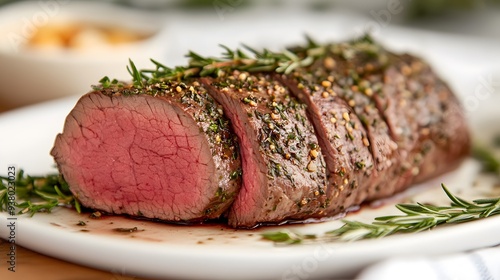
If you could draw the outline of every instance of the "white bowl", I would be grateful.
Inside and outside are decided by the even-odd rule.
[[[80,95],[89,91],[102,77],[107,76],[121,80],[131,80],[126,68],[130,57],[139,68],[151,68],[150,57],[162,61],[166,55],[166,30],[164,20],[157,15],[127,8],[104,2],[44,1],[23,1],[0,8],[0,101],[1,107],[16,107],[26,105],[70,95]],[[152,35],[145,39],[113,46],[106,49],[100,49],[87,52],[80,52],[72,50],[46,51],[22,48],[23,42],[33,35],[37,27],[47,24],[49,21],[64,22],[64,21],[79,22],[119,27]]]

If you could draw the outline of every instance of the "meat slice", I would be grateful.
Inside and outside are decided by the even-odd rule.
[[[398,56],[391,54],[391,65],[382,73],[368,76],[369,83],[378,84],[379,94],[373,95],[379,109],[383,114],[399,148],[401,159],[397,172],[398,178],[397,190],[401,189],[408,185],[422,181],[456,168],[460,161],[455,159],[462,158],[468,154],[471,140],[464,122],[465,117],[459,102],[445,83],[437,77],[429,65],[420,59],[407,54]]]
[[[344,99],[320,89],[314,80],[307,81],[301,77],[299,82],[295,79],[299,76],[281,77],[284,83],[290,87],[291,91],[296,93],[299,99],[303,100],[308,106],[308,113],[316,129],[320,146],[324,152],[329,181],[327,192],[328,203],[326,212],[331,215],[343,211],[352,206],[358,205],[368,197],[366,193],[359,190],[362,184],[371,181],[374,165],[373,156],[370,151],[367,131],[353,110]]]
[[[110,88],[89,93],[82,97],[68,116],[62,133],[57,136],[52,154],[64,179],[68,182],[71,190],[84,206],[112,213],[162,219],[168,221],[185,222],[217,218],[226,211],[233,201],[241,185],[241,167],[237,142],[229,122],[223,115],[222,108],[210,97],[198,82],[181,83],[169,82],[153,85],[145,89],[137,89],[131,86]]]
[[[281,75],[279,79],[290,88],[291,92],[308,105],[309,113],[319,136],[319,143],[325,152],[327,168],[330,175],[327,196],[332,201],[325,212],[336,213],[361,202],[389,196],[415,183],[438,175],[455,168],[468,153],[470,146],[470,138],[459,103],[450,90],[423,61],[410,55],[396,55],[388,52],[369,40],[361,40],[332,46],[325,57],[319,59],[310,67],[298,70],[289,75]]]
[[[312,125],[306,117],[306,106],[290,95],[288,89],[275,80],[271,74],[251,74],[235,71],[222,78],[215,79],[207,78],[201,79],[215,99],[223,105],[225,112],[230,119],[240,142],[243,172],[243,186],[229,212],[229,225],[236,227],[252,227],[262,223],[279,223],[288,220],[302,220],[307,218],[324,216],[327,202],[325,194],[326,179],[324,158]]]

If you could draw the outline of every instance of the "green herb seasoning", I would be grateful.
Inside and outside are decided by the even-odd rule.
[[[306,45],[285,49],[279,53],[266,49],[260,51],[246,45],[233,50],[221,44],[224,51],[220,57],[206,57],[191,51],[185,56],[189,59],[188,65],[171,68],[155,60],[151,60],[155,68],[139,70],[131,60],[127,68],[133,80],[133,86],[137,88],[143,88],[158,82],[170,80],[182,80],[192,77],[220,77],[235,70],[252,73],[261,72],[272,72],[290,74],[298,69],[303,69],[326,57],[323,64],[328,68],[333,68],[335,63],[329,56],[334,55],[340,56],[346,60],[360,59],[364,61],[371,61],[370,68],[383,67],[387,62],[387,56],[381,47],[373,41],[369,35],[365,36],[347,43],[321,45],[306,36]],[[101,88],[108,88],[118,84],[118,81],[106,77],[100,80]],[[250,81],[246,86],[252,89],[254,81]],[[226,87],[223,81],[218,81],[219,86]]]
[[[29,213],[31,216],[38,212],[49,212],[54,208],[58,206],[73,206],[80,214],[81,210],[80,202],[71,193],[68,185],[61,175],[55,174],[51,174],[43,176],[34,176],[26,175],[22,169],[17,174],[14,184],[16,187],[16,196],[21,202],[14,201],[14,205],[19,214]],[[7,211],[9,205],[9,197],[7,191],[8,182],[9,178],[0,176],[0,211]]]
[[[323,235],[319,236],[315,235],[303,235],[287,231],[269,232],[262,234],[263,238],[280,244],[294,244],[316,242],[347,241],[354,241],[362,239],[379,238],[398,233],[411,233],[425,231],[444,224],[455,224],[489,217],[500,214],[500,198],[494,198],[478,199],[471,202],[458,197],[454,195],[443,185],[441,186],[451,202],[451,206],[441,206],[427,205],[419,203],[413,204],[399,204],[395,206],[405,215],[384,216],[375,218],[375,221],[369,224],[355,221],[343,220],[344,225],[337,229],[327,232]]]

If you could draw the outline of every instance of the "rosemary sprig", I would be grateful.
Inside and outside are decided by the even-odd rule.
[[[293,244],[304,243],[308,241],[354,241],[362,239],[378,238],[399,233],[414,233],[432,229],[434,227],[446,224],[456,224],[488,217],[500,214],[500,198],[494,198],[478,199],[471,202],[458,197],[454,195],[442,184],[441,186],[451,202],[450,206],[443,206],[425,205],[420,203],[412,204],[399,204],[395,206],[405,215],[398,215],[378,217],[370,224],[356,221],[343,220],[343,226],[337,229],[327,232],[323,235],[319,236],[313,235],[303,235],[287,231],[269,232],[262,234],[262,238],[281,244]]]
[[[298,67],[307,67],[318,57],[325,55],[326,51],[326,46],[320,46],[304,50],[305,55],[299,55],[288,50],[281,52],[274,52],[267,49],[260,51],[244,45],[245,50],[238,48],[233,50],[224,45],[220,45],[224,50],[220,58],[212,57],[205,57],[195,52],[191,51],[185,56],[189,58],[188,66],[184,67],[170,68],[155,61],[151,61],[156,65],[156,70],[141,70],[139,73],[132,71],[132,77],[135,84],[142,83],[142,78],[148,79],[151,82],[162,80],[182,79],[192,76],[213,76],[217,77],[223,75],[225,71],[234,70],[238,70],[250,72],[275,71],[279,73],[289,74]]]
[[[49,212],[54,208],[60,206],[73,206],[79,214],[81,211],[80,203],[71,193],[68,185],[60,175],[56,174],[51,174],[43,176],[35,176],[25,175],[22,169],[17,174],[14,181],[9,183],[9,177],[0,176],[0,211],[7,211],[12,213],[10,206],[14,206],[16,210],[17,214],[24,214],[28,213],[32,216],[38,212]]]
[[[172,68],[166,66],[152,59],[155,69],[147,69],[139,70],[130,59],[127,69],[131,76],[134,86],[140,88],[148,84],[169,80],[181,80],[190,77],[202,77],[206,76],[219,77],[229,71],[236,70],[251,72],[272,72],[288,74],[297,69],[310,66],[316,60],[329,54],[344,48],[349,49],[354,54],[358,52],[372,52],[379,49],[369,36],[365,36],[352,41],[350,47],[346,48],[346,45],[334,44],[328,44],[320,45],[310,38],[306,36],[307,43],[303,46],[286,49],[280,52],[275,52],[268,49],[259,50],[245,45],[241,48],[231,49],[227,46],[221,45],[223,51],[220,57],[206,57],[190,50],[186,56],[189,60],[187,66],[179,66]],[[105,77],[101,82],[101,86],[105,88],[111,86],[109,79]]]

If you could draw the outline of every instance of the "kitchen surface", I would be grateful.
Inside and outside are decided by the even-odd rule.
[[[227,48],[242,48],[242,44],[258,49],[281,50],[285,47],[305,43],[305,34],[320,43],[344,41],[370,33],[373,38],[392,51],[410,53],[425,59],[453,91],[461,103],[476,143],[499,147],[498,105],[500,97],[500,0],[433,1],[378,0],[374,1],[223,0],[71,1],[0,1],[0,128],[3,132],[0,142],[0,174],[8,182],[7,172],[24,170],[29,174],[44,174],[58,172],[49,153],[56,135],[61,131],[67,114],[82,95],[101,85],[130,81],[138,77],[134,67],[153,70],[160,64],[169,67],[188,64],[188,51],[208,57],[218,57]],[[37,213],[32,217],[0,211],[0,279],[316,279],[438,279],[444,275],[458,279],[500,279],[500,237],[499,216],[449,226],[425,232],[343,243],[324,242],[299,245],[284,245],[261,239],[261,234],[280,227],[262,227],[256,230],[235,230],[220,225],[194,226],[178,226],[141,219],[105,216],[102,220],[92,218],[92,212],[76,213],[72,207],[56,207],[54,213]],[[450,204],[439,185],[443,182],[455,193],[468,199],[500,197],[498,166],[493,167],[495,173],[484,175],[478,162],[469,157],[457,170],[421,184],[376,206],[364,206],[345,218],[369,223],[376,217],[398,214],[395,204],[414,202]],[[291,231],[307,236],[340,226],[340,220],[288,226]],[[496,164],[500,154],[496,150],[488,158]],[[9,252],[15,251],[14,267],[9,264]],[[0,195],[8,203],[7,187]],[[490,213],[500,214],[498,204]],[[332,268],[332,263],[341,263],[344,267]],[[221,272],[223,262],[228,264],[227,271]],[[10,247],[13,239],[16,243],[15,250]],[[241,264],[253,262],[252,267]]]

